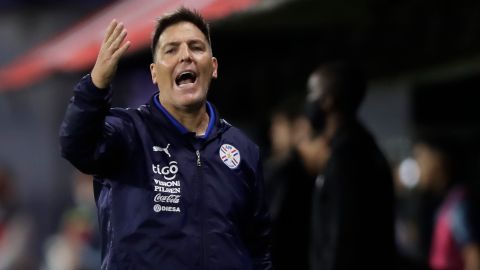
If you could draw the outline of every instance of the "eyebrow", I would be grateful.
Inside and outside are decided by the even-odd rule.
[[[208,47],[208,42],[204,42],[203,40],[199,39],[191,39],[187,41],[186,41],[188,45],[193,44],[199,43],[207,45]],[[178,46],[183,42],[177,41],[172,41],[167,43],[162,46],[160,47],[162,48],[164,48],[170,46],[176,47],[174,46]]]

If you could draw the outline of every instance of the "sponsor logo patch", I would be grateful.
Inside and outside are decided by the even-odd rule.
[[[156,213],[167,212],[182,212],[180,207],[181,205],[181,182],[178,178],[179,169],[177,161],[171,161],[166,165],[162,166],[162,164],[151,164],[153,175],[153,187],[154,191],[153,204],[153,211]],[[153,146],[153,152],[164,152],[167,156],[172,157],[168,150],[169,144],[164,148]]]
[[[171,161],[168,166],[159,167],[161,166],[158,164],[152,164],[152,170],[154,174],[162,175],[165,180],[171,180],[175,179],[178,169],[177,162],[175,161]]]
[[[167,144],[167,146],[166,147],[154,146],[153,147],[153,151],[156,152],[164,152],[170,159],[171,157],[171,155],[168,149],[170,145],[171,144]]]

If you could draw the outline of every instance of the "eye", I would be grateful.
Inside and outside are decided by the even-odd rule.
[[[175,48],[171,47],[173,48],[168,48],[164,50],[164,53],[167,54],[173,54],[175,52]]]
[[[195,43],[190,46],[192,51],[198,51],[200,52],[205,50],[203,45],[201,44]]]

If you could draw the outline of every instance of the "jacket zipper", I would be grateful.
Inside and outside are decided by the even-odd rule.
[[[202,253],[202,267],[203,269],[207,269],[206,264],[206,257],[205,236],[205,219],[204,190],[204,181],[203,176],[199,170],[199,177],[201,177],[201,189],[200,187],[201,193],[201,205],[200,203],[201,209],[201,231]],[[195,151],[196,155],[196,164],[198,169],[200,170],[202,165],[201,158],[200,150],[198,149]]]
[[[201,165],[201,161],[200,150],[196,150],[196,154],[197,158],[196,163],[197,163],[197,167],[201,167],[202,163]]]
[[[201,214],[201,234],[202,256],[202,269],[208,269],[207,262],[207,252],[205,242],[205,200],[202,199],[206,196],[204,196],[204,179],[202,174],[200,170],[202,166],[201,156],[200,149],[193,149],[195,150],[196,158],[196,163],[198,171],[198,175],[201,179],[201,201],[200,205],[201,209],[200,208]],[[217,133],[214,137],[211,138],[203,144],[202,149],[209,143],[217,138],[222,133],[227,129],[226,127],[222,127]]]

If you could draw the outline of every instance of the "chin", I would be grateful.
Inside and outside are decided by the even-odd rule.
[[[182,107],[189,108],[193,108],[197,107],[201,105],[206,101],[206,97],[202,95],[203,96],[192,94],[188,94],[181,97],[180,97],[177,104],[178,104]]]

